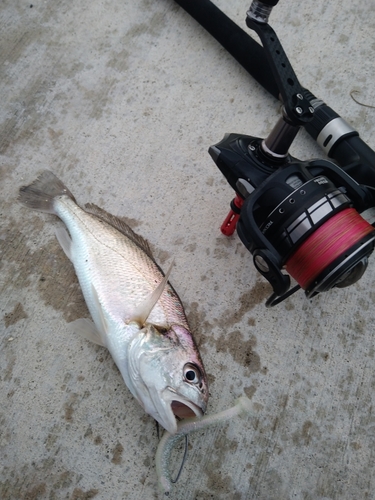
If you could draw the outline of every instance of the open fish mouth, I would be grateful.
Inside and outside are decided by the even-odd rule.
[[[179,394],[174,394],[173,399],[171,403],[171,408],[175,416],[181,418],[202,417],[204,413],[202,409],[190,401],[178,395]]]
[[[206,408],[206,401],[199,401],[199,405],[191,401],[191,399],[177,392],[174,388],[168,386],[160,393],[154,392],[150,393],[155,408],[158,414],[158,417],[154,417],[170,434],[175,434],[177,430],[177,422],[176,418],[189,418],[196,417],[201,418],[205,412]]]

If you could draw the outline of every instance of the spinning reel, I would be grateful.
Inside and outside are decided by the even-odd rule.
[[[375,205],[374,172],[375,154],[359,137],[358,133],[327,105],[301,86],[275,32],[268,23],[269,14],[279,0],[254,0],[247,14],[246,25],[258,34],[283,106],[282,115],[266,139],[238,134],[228,134],[218,143],[208,148],[211,157],[236,193],[230,211],[221,228],[223,234],[230,235],[237,229],[238,236],[252,255],[255,267],[272,285],[273,293],[266,303],[267,307],[275,305],[302,287],[308,298],[335,287],[347,287],[360,279],[367,268],[368,258],[375,247],[375,229],[359,213]],[[302,125],[336,163],[326,160],[301,161],[291,156],[288,151]],[[296,281],[297,285],[291,288],[290,276]]]

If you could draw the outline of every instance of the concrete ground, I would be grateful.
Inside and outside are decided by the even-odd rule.
[[[82,0],[74,3],[67,0],[3,0],[0,5],[1,74],[0,93],[1,206],[0,331],[0,499],[86,499],[105,500],[158,498],[154,457],[158,441],[155,422],[145,413],[126,388],[108,352],[72,334],[68,323],[88,314],[71,265],[56,242],[53,230],[61,224],[52,216],[27,211],[16,203],[18,187],[32,181],[42,169],[49,168],[66,182],[80,203],[93,202],[124,219],[151,243],[156,259],[164,268],[175,258],[171,280],[183,301],[210,379],[209,414],[229,407],[243,393],[252,399],[252,414],[191,436],[187,463],[169,498],[180,500],[232,499],[287,500],[375,499],[374,303],[375,257],[364,276],[356,285],[307,300],[301,291],[271,310],[263,305],[272,290],[254,269],[251,257],[236,235],[226,239],[219,230],[233,193],[206,151],[228,131],[265,136],[278,118],[279,106],[191,17],[171,0]],[[363,139],[374,149],[375,109],[355,103],[351,95],[366,105],[375,106],[374,63],[375,2],[281,0],[271,15],[271,24],[278,34],[302,84],[322,98],[359,130]],[[216,4],[243,28],[248,2],[240,0],[216,0]],[[300,158],[322,157],[321,151],[305,133],[299,134],[291,153]]]

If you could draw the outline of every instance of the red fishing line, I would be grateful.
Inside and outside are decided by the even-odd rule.
[[[374,231],[373,226],[363,219],[354,208],[348,208],[335,215],[314,232],[308,238],[287,261],[285,267],[287,271],[298,283],[302,289],[306,289],[320,273],[330,265],[334,260],[342,255],[365,236]]]

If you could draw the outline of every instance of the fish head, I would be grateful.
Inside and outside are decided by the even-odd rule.
[[[201,417],[206,411],[208,396],[208,388],[207,377],[196,345],[190,333],[184,326],[174,325],[166,329],[147,323],[131,343],[128,353],[129,376],[133,392],[147,413],[154,417],[171,435],[177,431],[176,416],[180,418]]]

